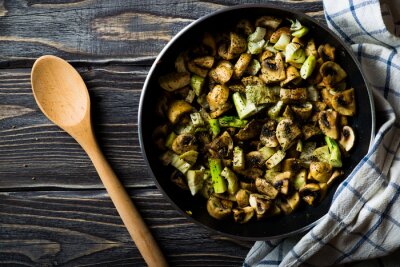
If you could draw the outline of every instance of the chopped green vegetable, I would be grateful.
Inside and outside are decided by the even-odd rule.
[[[204,171],[198,170],[189,170],[186,175],[187,179],[188,186],[192,195],[194,196],[197,192],[201,190],[203,185],[204,179],[203,181]]]
[[[202,77],[194,74],[194,75],[191,76],[191,79],[190,84],[193,90],[198,97],[202,92],[202,87],[203,89],[205,79]]]
[[[263,104],[274,103],[277,101],[277,100],[274,94],[273,96],[273,91],[269,89],[266,85],[247,85],[246,88],[246,99],[251,102],[257,105]]]
[[[297,31],[301,29],[302,27],[303,29],[303,25],[296,19],[297,20],[290,20],[289,18],[290,23],[291,21],[291,25],[290,29],[293,33],[293,31]]]
[[[237,145],[234,149],[233,154],[233,169],[236,170],[243,170],[245,167],[245,158],[243,150],[239,147]]]
[[[316,60],[315,56],[311,55],[307,57],[307,58],[304,62],[300,70],[300,74],[303,79],[308,79],[306,78],[310,77],[314,70],[316,65]]]
[[[291,39],[289,35],[284,33],[282,33],[275,45],[274,44],[273,48],[280,51],[284,51],[287,45],[290,43]]]
[[[328,146],[330,154],[329,159],[329,163],[334,167],[342,167],[341,153],[340,150],[339,146],[335,140],[327,136],[325,136],[325,140]]]
[[[232,97],[233,99],[234,104],[237,111],[238,115],[240,119],[243,119],[250,116],[255,114],[257,111],[255,104],[249,101],[247,101],[243,98],[239,92],[235,92]]]
[[[314,151],[312,153],[313,156],[318,159],[318,161],[329,163],[329,159],[330,155],[328,146],[324,146],[314,149]]]
[[[254,59],[252,59],[249,64],[248,67],[247,67],[245,72],[250,75],[253,76],[254,76],[260,71],[261,67],[261,66],[258,60]]]
[[[225,178],[227,180],[228,184],[227,190],[230,195],[234,195],[239,189],[239,184],[238,179],[233,171],[231,170],[227,167],[226,167],[222,170],[221,175],[221,176]]]
[[[257,42],[263,40],[266,33],[266,28],[260,27],[256,27],[256,31],[249,35],[248,40],[250,42]]]
[[[182,159],[176,154],[172,154],[171,159],[171,165],[177,169],[184,174],[191,168],[191,164],[190,164]]]
[[[220,133],[220,129],[218,119],[209,119],[208,122],[210,126],[212,134],[213,134],[213,137],[215,137]]]
[[[299,30],[292,32],[292,36],[294,36],[300,38],[304,36],[309,32],[309,28],[308,28],[304,26],[302,26],[304,27]]]
[[[196,96],[194,91],[193,90],[189,90],[189,91],[185,99],[186,102],[191,103],[192,103],[195,97]]]
[[[293,183],[294,186],[296,190],[299,190],[306,184],[307,172],[305,169],[301,169],[295,177]]]
[[[248,45],[248,49],[249,53],[254,54],[258,54],[262,52],[264,44],[265,44],[265,40],[263,39],[257,42],[249,42]]]
[[[276,153],[276,149],[269,147],[265,146],[261,148],[258,150],[260,151],[265,161],[269,159],[270,157]]]
[[[284,158],[286,154],[284,151],[280,150],[279,150],[267,160],[266,163],[267,168],[270,169],[279,164]]]
[[[234,116],[225,116],[221,118],[219,118],[219,125],[222,127],[231,127],[242,128],[249,122],[246,120],[242,120]]]
[[[196,163],[197,159],[199,153],[197,151],[193,150],[190,150],[180,155],[179,158],[192,165],[194,165]]]
[[[171,148],[172,146],[173,141],[174,141],[177,136],[175,133],[175,132],[172,131],[167,137],[165,144],[165,145],[167,148]]]
[[[215,193],[223,193],[227,190],[227,186],[225,181],[223,177],[221,176],[222,168],[221,160],[216,158],[209,158],[209,163],[211,175],[213,183],[213,186]]]
[[[277,103],[268,109],[268,116],[272,119],[276,119],[279,115],[284,105],[283,101],[279,100]]]
[[[302,49],[300,44],[296,43],[291,43],[287,45],[285,50],[286,52],[285,57],[286,55],[286,62],[291,63],[295,63],[302,64],[305,60],[305,51]]]
[[[191,114],[190,113],[190,117],[192,122],[195,128],[196,127],[203,126],[204,124],[203,118],[202,117],[200,113],[196,112]]]
[[[299,139],[296,146],[296,151],[301,152],[302,152],[303,148],[303,144],[301,139]]]

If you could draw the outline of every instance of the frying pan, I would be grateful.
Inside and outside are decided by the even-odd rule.
[[[156,100],[161,92],[158,82],[158,77],[173,70],[175,59],[179,53],[194,44],[204,32],[223,31],[230,28],[242,18],[246,18],[252,21],[263,15],[271,15],[286,18],[297,19],[303,24],[310,28],[310,32],[318,43],[329,43],[336,48],[336,62],[345,69],[348,75],[347,81],[348,87],[355,88],[356,95],[357,113],[349,122],[356,134],[356,142],[350,158],[346,159],[343,167],[346,178],[366,154],[374,136],[375,124],[375,118],[372,94],[364,78],[360,67],[349,47],[324,25],[304,14],[296,11],[284,9],[268,4],[261,5],[240,5],[224,9],[205,16],[192,23],[178,33],[165,47],[157,57],[149,72],[143,87],[140,101],[138,119],[140,143],[144,158],[154,182],[163,194],[181,214],[197,224],[217,233],[231,237],[246,240],[266,240],[284,237],[305,231],[313,226],[328,212],[334,193],[338,185],[337,181],[329,188],[326,198],[316,206],[312,207],[306,205],[289,215],[270,218],[262,221],[252,221],[246,224],[235,223],[231,220],[219,221],[208,215],[205,199],[201,196],[193,197],[189,191],[183,191],[169,181],[169,177],[172,172],[172,167],[164,167],[160,162],[159,157],[161,152],[154,146],[152,139],[152,131],[161,123],[155,116]],[[191,211],[190,217],[187,211]]]

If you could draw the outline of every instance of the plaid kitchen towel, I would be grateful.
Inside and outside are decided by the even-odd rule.
[[[350,45],[357,56],[367,79],[373,89],[377,119],[377,134],[368,153],[349,176],[338,187],[331,207],[327,215],[311,230],[302,237],[264,242],[257,241],[245,259],[244,266],[330,266],[380,257],[390,254],[400,247],[400,102],[400,28],[400,0],[386,0],[381,3],[377,0],[324,0],[325,16],[329,26],[333,30]],[[374,266],[364,261],[361,266]],[[394,266],[400,266],[398,258]],[[384,260],[379,261],[380,266],[384,265]],[[399,258],[398,253],[391,255]],[[360,113],[364,107],[359,107]]]

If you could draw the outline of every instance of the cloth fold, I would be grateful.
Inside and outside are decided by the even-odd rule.
[[[366,78],[373,90],[377,121],[377,133],[368,153],[345,180],[340,184],[336,192],[329,212],[316,226],[303,236],[265,242],[257,241],[245,259],[244,266],[330,266],[380,257],[387,255],[400,247],[400,209],[396,208],[400,205],[400,57],[400,39],[396,34],[400,18],[392,17],[400,12],[400,0],[386,0],[381,3],[377,0],[324,0],[325,16],[329,27],[351,46],[361,65]],[[358,112],[362,112],[363,107],[358,107]]]

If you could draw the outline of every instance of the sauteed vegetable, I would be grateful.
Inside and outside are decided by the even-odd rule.
[[[209,214],[216,219],[232,218],[239,223],[245,223],[253,219],[262,219],[281,214],[290,214],[301,205],[317,205],[324,197],[330,185],[343,174],[342,167],[343,158],[348,157],[355,141],[355,134],[348,119],[356,113],[355,91],[346,84],[347,75],[344,69],[335,62],[335,48],[322,40],[314,40],[311,30],[299,22],[271,16],[263,16],[253,22],[246,19],[240,20],[231,30],[212,34],[206,32],[194,46],[185,48],[176,58],[174,70],[159,77],[159,84],[163,91],[157,105],[157,112],[162,118],[163,123],[154,130],[154,142],[162,152],[160,158],[163,164],[172,166],[171,181],[183,190],[189,190],[193,196],[202,195]]]

